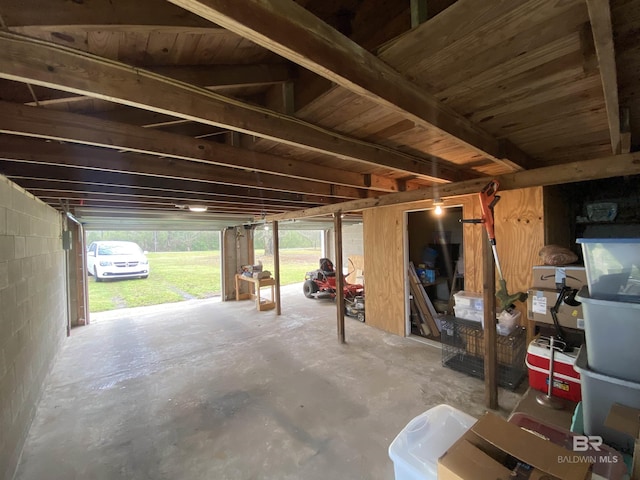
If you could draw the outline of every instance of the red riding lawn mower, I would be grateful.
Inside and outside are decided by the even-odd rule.
[[[318,270],[307,272],[305,276],[305,281],[303,287],[303,292],[306,298],[328,298],[335,299],[336,295],[336,273],[333,264],[329,258],[321,258],[319,262],[321,267]],[[345,302],[345,314],[355,318],[361,322],[365,322],[364,303],[364,286],[360,284],[349,284],[345,279],[343,287],[343,294]]]

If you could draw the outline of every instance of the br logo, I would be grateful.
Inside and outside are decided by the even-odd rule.
[[[579,452],[583,452],[587,451],[591,449],[598,452],[601,451],[601,446],[603,443],[602,437],[598,436],[586,436],[578,435],[573,437],[573,451]]]

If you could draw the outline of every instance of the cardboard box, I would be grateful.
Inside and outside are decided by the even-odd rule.
[[[542,323],[553,324],[553,318],[549,310],[555,305],[559,294],[556,290],[536,289],[532,289],[528,291],[527,305],[528,319]],[[569,328],[584,330],[584,319],[582,305],[575,307],[568,305],[563,302],[559,307],[557,317],[560,325]]]
[[[438,480],[511,480],[515,478],[570,480],[584,480],[589,478],[591,464],[584,462],[566,462],[562,460],[572,456],[573,452],[522,429],[491,413],[487,413],[482,417],[451,447],[438,459]],[[518,476],[512,472],[522,472],[523,476]]]
[[[567,286],[571,288],[580,290],[582,286],[587,284],[586,270],[584,266],[533,266],[533,283],[532,288],[537,289],[557,290],[559,285],[561,286],[563,282]]]

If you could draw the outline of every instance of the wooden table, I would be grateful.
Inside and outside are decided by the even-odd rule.
[[[245,299],[255,298],[256,304],[256,309],[259,311],[264,311],[274,309],[276,305],[274,299],[275,299],[274,294],[275,278],[265,278],[261,279],[245,276],[240,274],[236,274],[235,279],[236,299],[237,301]],[[271,287],[271,299],[261,299],[261,287]],[[250,284],[250,293],[240,293],[240,284],[241,280]]]

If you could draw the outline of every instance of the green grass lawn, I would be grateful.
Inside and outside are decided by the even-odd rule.
[[[148,253],[151,272],[148,279],[133,279],[109,280],[97,283],[91,276],[88,283],[90,312],[97,312],[123,308],[154,305],[181,301],[194,298],[201,299],[208,298],[220,294],[221,287],[220,276],[220,251],[208,252],[186,252]],[[280,264],[281,284],[285,285],[304,281],[305,272],[318,268],[319,250],[313,249],[282,249],[280,253]],[[264,251],[255,251],[255,262],[261,261],[264,269],[274,272],[273,255],[264,255]]]

